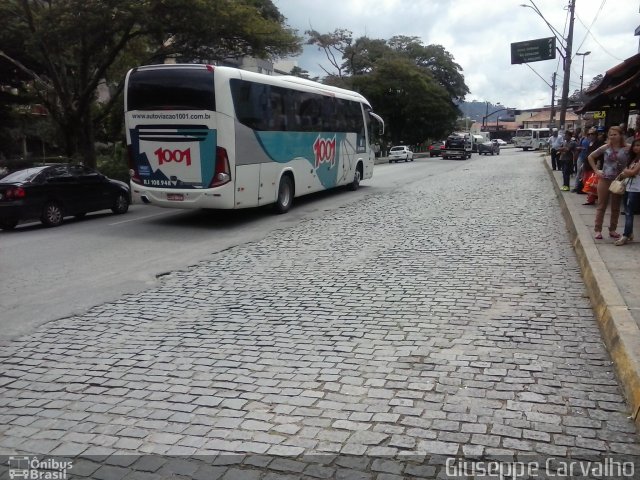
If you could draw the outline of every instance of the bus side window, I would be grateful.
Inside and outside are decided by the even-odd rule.
[[[344,132],[348,130],[347,100],[342,99],[336,99],[337,107],[337,112],[335,116],[334,125],[335,131],[340,132]]]
[[[243,125],[255,130],[264,130],[268,128],[268,96],[267,86],[241,80],[237,79],[231,79],[231,89],[235,112],[238,119]]]
[[[302,131],[318,131],[320,124],[320,106],[317,99],[310,95],[310,96],[303,101],[300,106],[300,112]]]
[[[322,111],[321,115],[322,125],[322,130],[325,132],[333,132],[337,131],[336,119],[337,115],[336,108],[336,98],[328,96],[323,96],[322,101]]]
[[[275,131],[284,131],[288,130],[287,125],[287,119],[285,114],[284,97],[284,90],[273,86],[270,90],[270,107],[267,120],[268,126],[268,130]]]
[[[286,90],[284,96],[284,110],[289,131],[301,131],[301,120],[299,115],[300,97],[299,91],[291,90]]]

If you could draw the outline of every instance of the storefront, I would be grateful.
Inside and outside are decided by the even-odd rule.
[[[621,63],[606,71],[601,82],[585,92],[587,99],[586,103],[580,108],[574,111],[579,114],[594,112],[594,119],[604,119],[604,125],[607,129],[611,125],[627,124],[630,114],[637,110],[640,103],[640,53],[626,59]],[[640,130],[640,125],[636,120],[636,124],[627,126]]]

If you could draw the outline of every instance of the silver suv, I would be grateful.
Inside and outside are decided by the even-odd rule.
[[[389,163],[396,162],[400,162],[398,161],[403,160],[406,162],[413,161],[413,153],[408,146],[393,146],[389,152]]]

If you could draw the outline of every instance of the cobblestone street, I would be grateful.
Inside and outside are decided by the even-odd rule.
[[[458,170],[421,179],[401,190],[382,193],[279,231],[260,241],[223,251],[213,260],[165,276],[161,287],[95,308],[83,315],[53,322],[0,348],[0,454],[81,455],[70,474],[95,478],[166,478],[175,471],[187,478],[266,478],[275,473],[296,478],[367,478],[384,480],[443,476],[442,457],[459,455],[516,458],[531,456],[585,458],[593,455],[640,456],[640,442],[591,309],[552,186],[537,153],[511,157],[504,155],[461,162]],[[248,453],[218,458],[218,462],[187,463],[187,456]],[[409,459],[401,464],[390,461],[399,455]]]

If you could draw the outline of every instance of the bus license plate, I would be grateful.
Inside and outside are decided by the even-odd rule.
[[[184,196],[183,194],[169,193],[167,195],[167,200],[174,201],[182,201],[184,200]]]

